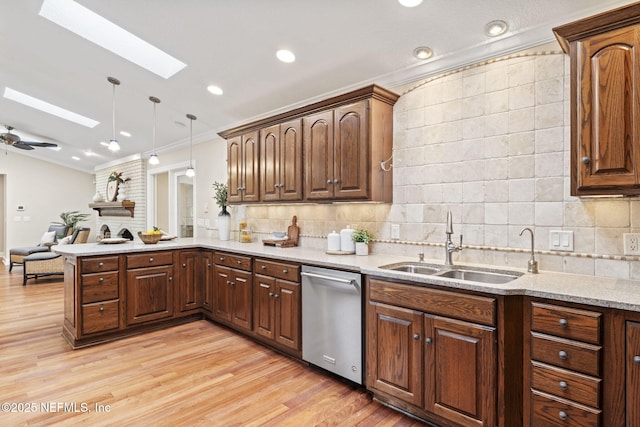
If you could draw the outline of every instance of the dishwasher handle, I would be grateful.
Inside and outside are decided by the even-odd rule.
[[[349,285],[354,285],[354,280],[352,279],[344,279],[315,273],[303,272],[299,273],[303,276],[314,278],[322,279],[338,283]]]

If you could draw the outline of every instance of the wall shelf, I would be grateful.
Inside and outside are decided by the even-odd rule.
[[[100,202],[90,203],[89,207],[99,212],[99,216],[123,216],[134,217],[135,202],[131,201],[123,201],[121,202]]]

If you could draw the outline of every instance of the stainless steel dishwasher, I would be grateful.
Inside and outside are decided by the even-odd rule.
[[[332,372],[359,384],[363,384],[362,363],[362,297],[361,274],[308,266],[302,266],[302,354],[303,360]]]

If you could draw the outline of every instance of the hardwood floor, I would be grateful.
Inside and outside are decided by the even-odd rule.
[[[127,426],[132,425],[195,426],[418,426],[423,424],[377,403],[363,390],[270,350],[248,339],[208,321],[199,321],[79,350],[72,350],[61,336],[63,305],[63,287],[61,278],[31,280],[23,288],[21,266],[10,273],[0,265],[0,400],[3,404],[0,419],[1,426],[32,425],[36,426],[53,425]],[[6,402],[14,405],[8,409],[21,412],[7,412]]]

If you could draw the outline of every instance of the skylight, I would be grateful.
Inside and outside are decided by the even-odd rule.
[[[180,61],[83,6],[71,0],[44,0],[40,10],[39,15],[86,39],[162,77],[168,79],[187,65]]]
[[[68,110],[18,91],[5,86],[4,94],[4,98],[8,99],[39,110],[90,128],[95,127],[99,122]]]

